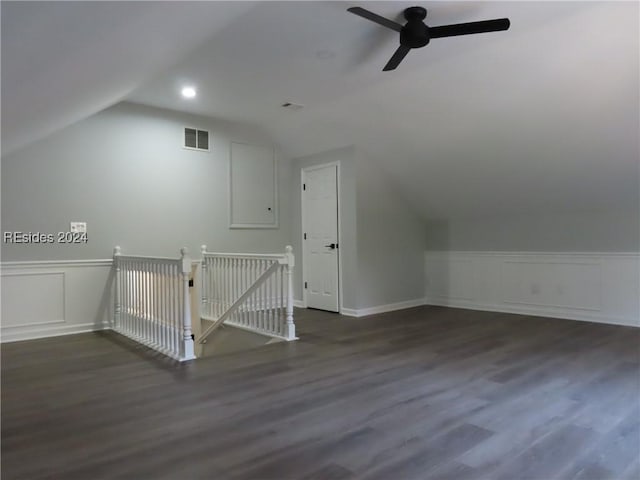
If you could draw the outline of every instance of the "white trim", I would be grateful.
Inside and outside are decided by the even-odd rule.
[[[640,252],[580,252],[538,251],[525,251],[521,252],[517,251],[466,251],[462,250],[458,251],[445,251],[433,250],[431,251],[426,251],[424,255],[431,256],[449,257],[452,256],[462,256],[466,255],[475,256],[523,257],[530,256],[540,257],[541,256],[548,256],[552,257],[556,256],[569,257],[627,257],[640,258]]]
[[[294,300],[294,307],[301,308],[306,308],[306,306],[303,300]]]
[[[82,324],[78,324],[50,327],[43,329],[42,328],[32,331],[23,331],[14,333],[8,332],[3,329],[0,335],[0,343],[9,343],[18,341],[31,340],[52,337],[84,333],[105,330],[110,330],[110,326],[106,325],[100,326],[93,323],[86,323]]]
[[[609,316],[584,312],[578,313],[553,307],[519,306],[512,304],[507,305],[503,304],[486,304],[469,301],[443,297],[439,298],[433,297],[427,297],[425,300],[425,305],[432,306],[438,306],[462,309],[523,315],[548,318],[552,318],[592,322],[629,326],[638,328],[640,325],[634,324],[634,319],[620,316]]]
[[[382,305],[360,309],[355,309],[343,308],[341,314],[346,316],[361,317],[377,314],[417,307],[425,305],[425,299],[422,298]]]
[[[229,145],[228,183],[228,221],[229,229],[279,229],[279,181],[278,183],[279,172],[278,163],[276,157],[274,145],[258,145],[245,142],[231,141]],[[271,151],[273,167],[273,182],[274,190],[273,197],[274,219],[273,223],[233,223],[233,216],[232,165],[233,161],[232,150],[233,144],[257,147],[268,147]]]
[[[113,259],[88,259],[86,260],[52,260],[30,261],[12,261],[0,263],[0,269],[29,268],[52,267],[68,268],[69,267],[108,267],[113,265]]]
[[[337,206],[337,222],[338,266],[338,313],[343,314],[343,276],[342,247],[342,232],[341,228],[342,222],[341,205],[342,207],[341,190],[341,162],[338,160],[329,162],[305,167],[301,168],[300,197],[301,195],[301,231],[300,236],[302,249],[302,271],[305,272],[305,241],[304,239],[305,225],[304,211],[305,213],[304,196],[305,172],[316,170],[332,166],[336,166],[336,184]],[[302,304],[302,308],[308,307],[307,300],[307,292],[304,286],[304,278],[300,278],[300,282],[303,295]]]

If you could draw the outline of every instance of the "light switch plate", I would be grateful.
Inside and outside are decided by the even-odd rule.
[[[85,222],[70,222],[70,232],[75,233],[86,233],[87,231],[87,223]]]

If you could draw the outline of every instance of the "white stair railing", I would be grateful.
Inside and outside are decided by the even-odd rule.
[[[291,246],[287,246],[285,254],[244,254],[207,252],[207,248],[204,244],[201,249],[202,253],[202,288],[201,317],[212,322],[203,332],[199,339],[199,343],[205,343],[208,336],[223,324],[227,324],[286,340],[295,340],[295,326],[293,320],[293,277],[294,257]]]
[[[189,289],[189,279],[191,272],[191,262],[186,248],[181,249],[181,258],[177,259],[139,256],[122,256],[120,247],[114,247],[114,264],[116,269],[115,286],[115,312],[113,329],[119,333],[179,361],[195,359],[191,323],[191,315]]]

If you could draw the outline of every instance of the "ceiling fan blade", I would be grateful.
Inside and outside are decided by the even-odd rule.
[[[498,19],[449,25],[433,27],[429,27],[429,38],[437,38],[489,32],[507,30],[510,26],[510,22],[508,18]]]
[[[346,10],[348,11],[378,24],[396,31],[400,32],[402,28],[402,25],[378,15],[363,8],[359,7],[352,7]]]
[[[383,69],[383,71],[388,71],[396,69],[401,62],[408,53],[410,51],[410,47],[400,45]]]

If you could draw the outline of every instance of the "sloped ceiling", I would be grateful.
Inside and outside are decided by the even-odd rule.
[[[174,64],[185,54],[213,35],[216,31],[253,6],[254,2],[92,2],[51,2],[1,1],[0,6],[2,25],[2,150],[4,154],[91,115],[122,100],[136,88]]]
[[[174,22],[158,14],[171,30],[171,42],[156,38],[153,25],[134,33],[135,21],[116,53],[105,48],[124,34],[102,28],[100,42],[79,47],[75,42],[64,43],[66,22],[50,29],[64,47],[33,51],[37,58],[44,57],[38,81],[41,88],[35,102],[28,96],[34,85],[20,85],[26,74],[10,69],[10,88],[23,92],[11,107],[22,114],[24,127],[43,104],[53,126],[54,112],[66,110],[67,102],[54,100],[55,90],[47,87],[47,67],[60,77],[73,76],[82,95],[61,118],[75,120],[119,99],[261,125],[269,131],[283,150],[293,158],[352,144],[387,171],[389,178],[426,219],[485,215],[571,211],[637,211],[639,199],[638,131],[639,125],[639,48],[638,3],[613,2],[429,2],[427,24],[437,25],[503,17],[512,19],[510,31],[433,40],[426,48],[411,52],[396,72],[380,71],[398,44],[396,34],[346,12],[351,2],[264,2],[252,5],[219,3],[183,6]],[[128,56],[126,45],[134,40],[161,42],[158,64],[174,66],[164,70],[156,65],[135,70],[143,51]],[[402,10],[415,2],[360,2],[377,13],[400,20]],[[118,74],[110,76],[95,64],[86,76],[78,61],[98,55],[119,63]],[[187,82],[198,87],[198,98],[188,102],[179,97],[179,88]],[[3,115],[5,110],[5,27],[3,6]],[[306,107],[293,113],[279,106],[288,100]],[[209,39],[203,40],[205,23],[210,22]],[[23,34],[14,27],[11,42]],[[195,38],[189,41],[175,40],[182,35]],[[179,55],[199,42],[187,55]],[[150,19],[141,13],[139,23]]]

